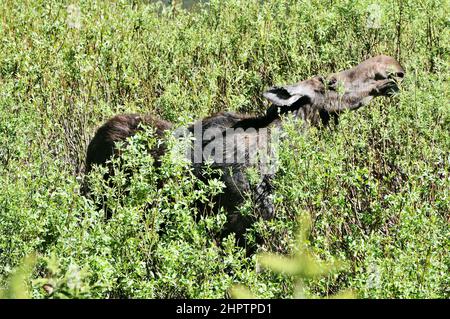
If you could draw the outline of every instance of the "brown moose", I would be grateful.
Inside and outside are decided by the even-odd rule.
[[[316,76],[293,85],[272,87],[262,94],[272,104],[263,116],[252,116],[227,112],[222,112],[198,121],[187,128],[188,132],[195,136],[192,151],[188,156],[192,162],[196,176],[204,179],[202,168],[206,160],[222,172],[220,177],[225,185],[224,191],[215,199],[216,207],[224,207],[227,213],[227,221],[223,231],[224,236],[234,231],[238,240],[242,245],[245,232],[258,216],[268,220],[275,216],[271,196],[273,189],[271,183],[275,170],[260,172],[259,182],[251,184],[246,173],[248,168],[257,166],[255,158],[260,158],[261,153],[270,156],[271,140],[274,133],[283,129],[282,114],[291,113],[295,119],[301,119],[306,125],[327,126],[332,117],[337,124],[339,113],[348,109],[356,109],[368,104],[375,96],[389,96],[398,90],[398,83],[404,76],[405,71],[394,58],[382,55],[369,59],[350,69],[339,72],[326,77]],[[172,128],[171,124],[153,117],[130,114],[115,116],[99,128],[88,148],[86,162],[86,175],[94,164],[103,165],[116,153],[115,143],[133,135],[140,129],[140,124],[155,127],[157,136],[162,137],[164,132]],[[248,194],[255,203],[256,216],[242,216],[239,212],[239,208]],[[152,155],[158,158],[164,151],[164,145],[152,151]]]

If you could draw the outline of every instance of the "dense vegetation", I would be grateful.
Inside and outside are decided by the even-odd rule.
[[[169,152],[159,172],[154,171],[144,146],[155,141],[150,131],[135,137],[125,152],[125,162],[117,162],[117,172],[125,167],[134,171],[130,186],[119,172],[113,186],[101,184],[100,169],[92,175],[96,195],[106,200],[115,212],[108,222],[95,203],[80,195],[85,149],[96,128],[108,117],[121,112],[153,113],[180,126],[219,110],[262,113],[266,107],[260,93],[268,86],[295,82],[317,74],[326,74],[350,67],[366,58],[381,53],[396,57],[406,69],[406,77],[398,96],[377,99],[368,107],[342,115],[340,125],[330,130],[314,129],[301,133],[296,123],[290,123],[280,149],[275,198],[277,218],[269,222],[258,222],[248,234],[250,242],[258,232],[266,239],[260,250],[286,254],[293,252],[299,216],[310,214],[313,222],[308,244],[317,257],[328,261],[335,257],[345,261],[344,271],[305,281],[307,295],[326,296],[351,288],[361,298],[450,298],[450,193],[449,24],[449,1],[363,1],[213,0],[188,12],[178,5],[164,6],[146,1],[30,1],[0,0],[0,287],[7,288],[15,268],[22,264],[31,269],[26,277],[31,297],[152,298],[170,297],[207,298],[226,297],[231,286],[242,283],[257,297],[294,297],[294,278],[259,268],[256,256],[246,257],[244,249],[236,247],[232,235],[220,243],[214,240],[225,220],[225,213],[193,220],[197,212],[193,204],[198,199],[206,201],[223,186],[215,179],[204,185],[189,174],[189,165]],[[250,214],[253,208],[250,202],[241,209]],[[157,188],[159,179],[166,180],[164,189]]]

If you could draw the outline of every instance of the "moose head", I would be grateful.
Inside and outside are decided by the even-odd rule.
[[[331,114],[335,115],[347,109],[356,109],[368,104],[374,97],[381,96],[389,96],[395,93],[399,89],[398,84],[403,79],[405,72],[397,60],[391,57],[382,55],[371,58],[350,69],[335,73],[327,77],[318,76],[305,80],[293,85],[271,87],[262,95],[269,100],[273,105],[278,107],[282,113],[293,111],[295,115],[300,116],[305,120],[315,123],[316,116],[319,112],[323,121],[325,115]]]

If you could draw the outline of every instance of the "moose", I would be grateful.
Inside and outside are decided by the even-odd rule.
[[[273,190],[272,181],[277,169],[259,169],[259,182],[250,182],[247,171],[250,167],[256,167],[262,157],[271,155],[272,137],[283,130],[283,114],[291,114],[294,120],[300,120],[306,126],[328,127],[331,118],[337,125],[340,112],[347,110],[354,110],[366,105],[376,96],[390,96],[399,90],[398,83],[403,79],[405,72],[397,60],[388,56],[380,55],[371,58],[350,69],[332,74],[326,77],[318,76],[290,85],[271,87],[262,94],[271,104],[263,116],[256,116],[226,112],[221,112],[197,121],[186,128],[188,133],[194,135],[192,150],[187,156],[192,163],[195,175],[201,179],[205,179],[203,168],[206,162],[214,168],[220,170],[220,178],[225,186],[223,192],[214,199],[215,207],[225,209],[228,217],[221,236],[234,233],[239,244],[245,244],[245,232],[258,217],[267,220],[274,218],[275,212],[271,197]],[[153,127],[158,138],[163,138],[165,131],[174,129],[172,124],[150,115],[124,114],[112,118],[99,128],[88,147],[86,161],[86,175],[90,172],[94,165],[105,165],[111,157],[119,155],[115,144],[126,139],[142,129],[142,125]],[[246,199],[249,195],[254,203],[256,212],[254,216],[243,216],[238,209]],[[167,151],[163,143],[150,152],[157,166],[159,157]]]

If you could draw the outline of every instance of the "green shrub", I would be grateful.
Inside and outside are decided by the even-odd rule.
[[[294,279],[260,269],[255,256],[248,257],[242,249],[235,246],[233,235],[221,241],[216,238],[225,220],[225,213],[205,217],[196,207],[198,201],[206,202],[223,187],[216,179],[203,184],[191,174],[189,164],[168,152],[161,169],[155,170],[145,150],[148,144],[156,143],[150,130],[131,139],[122,161],[114,160],[115,175],[113,184],[102,183],[100,167],[90,176],[94,187],[92,200],[80,195],[86,147],[96,128],[107,118],[119,112],[153,113],[180,126],[219,110],[263,113],[266,107],[260,94],[265,87],[293,82],[318,74],[325,74],[350,67],[368,57],[381,53],[395,56],[407,70],[403,88],[395,98],[375,100],[370,107],[344,114],[338,128],[300,132],[296,123],[288,124],[279,154],[280,162],[275,194],[276,220],[257,222],[248,234],[250,239],[259,234],[265,239],[259,251],[289,254],[294,250],[298,215],[305,213],[312,215],[311,251],[325,261],[337,256],[349,265],[344,272],[306,281],[305,288],[310,295],[329,296],[347,288],[364,298],[450,298],[450,233],[449,228],[450,150],[448,92],[449,23],[447,1],[333,1],[267,1],[213,0],[191,11],[146,1],[4,1],[0,7],[0,223],[0,290],[9,291],[11,279],[25,256],[36,255],[36,264],[31,273],[21,277],[33,298],[153,298],[172,297],[211,298],[228,296],[229,287],[240,283],[259,297],[294,297]],[[107,221],[103,204],[114,213]],[[242,209],[252,210],[251,202]]]

